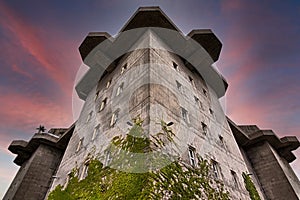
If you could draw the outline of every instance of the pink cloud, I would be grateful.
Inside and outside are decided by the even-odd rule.
[[[33,126],[37,126],[40,124],[44,124],[50,127],[65,127],[69,126],[72,122],[71,110],[71,102],[69,102],[70,105],[63,105],[56,102],[48,101],[47,97],[39,96],[32,97],[24,96],[20,94],[11,92],[5,95],[0,98],[0,105],[6,105],[0,107],[0,115],[2,120],[2,124],[6,127],[18,127],[24,130],[28,130],[29,128],[33,128]]]
[[[33,79],[33,78],[32,74],[29,73],[23,69],[17,66],[17,64],[13,64],[12,66],[12,70],[17,73],[31,79]]]
[[[291,126],[289,120],[296,111],[296,104],[293,98],[297,96],[297,92],[300,88],[294,85],[291,82],[272,87],[264,85],[260,85],[269,91],[258,95],[261,88],[254,88],[253,80],[265,70],[282,67],[282,65],[272,61],[277,58],[273,58],[264,57],[259,50],[267,51],[271,55],[277,51],[273,52],[268,43],[281,45],[279,43],[286,40],[286,36],[279,41],[277,31],[270,35],[270,30],[273,31],[274,27],[279,28],[274,25],[274,21],[279,21],[283,23],[281,29],[288,29],[289,24],[288,19],[277,16],[267,8],[265,12],[261,12],[267,4],[258,5],[254,5],[244,2],[238,1],[224,1],[221,6],[225,18],[231,21],[230,26],[226,27],[225,38],[223,38],[223,45],[224,45],[218,66],[224,72],[229,83],[229,88],[226,95],[227,103],[227,114],[239,123],[245,124],[250,123],[255,123],[263,127],[275,129],[275,131],[280,130],[277,134],[283,135],[286,134],[280,126],[284,127],[288,126],[288,134],[292,134],[299,135],[299,127]],[[270,24],[269,30],[262,29],[264,24]],[[264,14],[264,17],[261,14],[253,15],[255,12]],[[268,82],[272,81],[269,76]],[[240,17],[236,18],[237,13]],[[293,109],[289,108],[293,105]],[[259,20],[257,18],[264,18]],[[288,80],[288,77],[284,77]]]
[[[73,80],[72,82],[73,77],[69,76],[70,72],[73,75],[76,70],[77,66],[63,66],[63,64],[75,63],[72,61],[59,61],[67,57],[69,60],[71,56],[65,56],[69,53],[62,54],[59,53],[59,50],[55,51],[52,51],[46,48],[47,43],[41,41],[40,37],[41,31],[27,23],[21,18],[11,9],[2,2],[0,5],[0,12],[2,13],[3,17],[0,18],[0,22],[1,26],[10,31],[14,35],[16,39],[28,53],[32,55],[42,66],[44,71],[44,75],[49,75],[53,80],[59,84],[62,90],[66,93],[70,93],[72,88]],[[58,48],[66,48],[66,46],[70,46],[71,44],[57,37],[55,42],[59,45],[55,46]],[[18,73],[28,76],[25,69],[21,70],[17,65],[13,65],[13,70]],[[73,56],[73,61],[76,56]],[[66,67],[69,67],[67,72]],[[49,32],[46,34],[50,34]],[[46,41],[49,43],[50,41]],[[62,56],[62,58],[59,57]]]

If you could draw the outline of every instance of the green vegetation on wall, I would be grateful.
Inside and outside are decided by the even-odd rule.
[[[259,195],[254,184],[251,179],[250,174],[247,174],[243,172],[242,175],[244,180],[245,186],[250,196],[251,200],[261,200]]]
[[[48,200],[67,200],[80,199],[89,200],[108,199],[106,200],[119,199],[129,200],[148,199],[217,199],[224,200],[229,199],[229,193],[225,191],[222,183],[213,179],[210,173],[211,166],[209,162],[197,155],[198,163],[196,167],[191,166],[182,161],[179,157],[169,164],[162,168],[143,173],[131,173],[118,170],[117,168],[105,166],[96,158],[91,158],[89,164],[88,173],[85,179],[79,181],[76,175],[78,169],[74,169],[67,186],[63,189],[59,184],[49,195]],[[127,166],[127,169],[133,171],[140,167],[144,167],[145,160],[134,160],[135,166],[122,155],[118,151],[112,150],[112,146],[119,148],[127,152],[142,153],[152,152],[164,146],[166,142],[174,142],[173,138],[175,135],[170,127],[171,123],[168,124],[163,121],[160,121],[161,131],[150,138],[142,136],[143,131],[142,127],[143,121],[139,118],[135,118],[133,126],[127,135],[123,136],[117,136],[112,139],[111,145],[108,149],[114,159],[111,162],[109,166],[122,164],[122,167]]]
[[[103,167],[103,165],[100,161],[96,160],[91,160],[89,165],[88,174],[86,178],[80,181],[78,179],[76,176],[71,176],[67,187],[63,190],[60,185],[55,188],[50,194],[48,198],[50,200],[71,200],[80,199],[84,200],[113,199],[135,199],[141,194],[143,187],[144,183],[147,179],[148,174],[134,173],[128,173],[122,172],[112,169],[108,167]]]

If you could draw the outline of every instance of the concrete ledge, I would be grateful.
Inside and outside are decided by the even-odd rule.
[[[109,38],[111,38],[110,34],[109,34],[106,32],[90,32],[86,37],[80,46],[79,49],[80,54],[83,61],[86,57],[92,50],[93,49],[98,45],[104,41]]]
[[[256,125],[252,125],[246,126],[245,125],[241,126],[236,125],[234,122],[227,117],[228,122],[236,140],[239,145],[240,146],[246,149],[254,146],[258,143],[265,141],[269,143],[279,154],[281,156],[286,159],[289,163],[295,160],[296,158],[292,151],[297,149],[300,145],[300,143],[298,139],[294,136],[288,136],[281,138],[280,138],[271,130],[260,130]]]
[[[140,7],[126,23],[121,29],[120,32],[123,32],[127,30],[144,27],[158,27],[170,29],[180,32],[179,28],[172,22],[169,18],[160,8],[156,6],[157,7]]]
[[[220,41],[213,32],[209,29],[196,29],[198,30],[193,30],[187,35],[199,43],[210,55],[215,62],[219,59],[219,56],[222,48],[222,44]]]
[[[111,38],[109,34],[105,32],[99,32],[89,33],[80,46],[79,49],[81,56],[85,64],[90,68],[78,83],[75,88],[80,99],[85,100],[90,91],[97,83],[100,78],[116,67],[117,60],[124,56],[126,52],[130,51],[135,42],[145,34],[145,29],[139,29],[137,28],[152,27],[152,32],[156,26],[164,29],[158,29],[162,31],[168,29],[177,31],[176,40],[165,33],[160,33],[163,40],[170,49],[175,51],[180,56],[184,55],[190,59],[189,61],[196,61],[190,64],[201,74],[206,74],[209,78],[208,83],[216,93],[219,98],[225,94],[228,85],[224,77],[215,69],[211,66],[219,57],[222,45],[216,36],[209,29],[193,30],[190,34],[190,36],[184,36],[171,20],[167,17],[159,7],[140,7],[122,28],[120,33],[124,32],[121,36],[119,35],[115,38]],[[131,29],[138,29],[134,31],[134,37],[130,36],[132,32],[125,32]],[[190,42],[192,36],[195,39],[194,43],[198,45],[193,45],[193,42]],[[202,58],[201,63],[196,62],[198,57]],[[173,43],[182,45],[180,48]],[[201,70],[199,72],[199,66],[201,66]],[[109,37],[110,41],[106,41]]]
[[[12,142],[8,148],[12,153],[17,154],[17,156],[14,161],[17,165],[21,166],[25,161],[31,157],[32,153],[37,149],[40,144],[44,144],[63,150],[65,149],[71,136],[73,132],[75,127],[75,123],[68,129],[51,129],[53,133],[57,132],[55,133],[62,136],[58,137],[52,133],[48,134],[49,133],[36,133],[29,142],[27,142],[23,140],[18,140],[12,141]]]

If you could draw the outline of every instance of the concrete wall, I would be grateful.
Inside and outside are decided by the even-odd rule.
[[[289,171],[286,165],[279,156],[270,145],[266,142],[262,142],[257,144],[251,148],[246,150],[247,155],[260,182],[267,198],[267,199],[278,200],[284,200],[288,199],[291,200],[295,200],[299,199],[299,193],[297,194],[291,185],[286,175],[285,171]],[[291,173],[289,172],[286,174],[291,175]],[[283,171],[282,165],[285,169]]]
[[[41,144],[40,145],[27,161],[23,163],[4,197],[4,200],[25,200],[23,199],[30,200],[43,200],[49,188],[52,181],[52,177],[56,170],[62,156],[61,151],[55,148]]]
[[[128,105],[129,101],[134,101],[134,97],[129,100],[130,96],[129,92],[136,90],[136,85],[142,85],[143,81],[149,77],[149,67],[142,64],[148,63],[149,57],[148,49],[130,53],[130,56],[125,56],[127,65],[127,70],[121,75],[121,69],[125,61],[120,61],[115,70],[100,80],[98,86],[95,87],[88,96],[82,110],[72,137],[71,138],[57,173],[58,178],[54,182],[52,189],[59,184],[64,185],[67,178],[67,174],[74,168],[78,168],[80,174],[84,161],[90,156],[97,156],[104,164],[106,158],[105,151],[113,137],[120,134],[126,134],[129,127],[126,122],[131,120],[131,114],[128,114],[129,108],[132,115],[140,114],[142,118],[146,118],[148,115],[149,108],[146,102],[149,101],[149,90],[144,90],[142,94],[135,93],[138,100],[134,108]],[[120,109],[118,123],[112,127],[110,125],[112,114]],[[103,110],[99,112],[99,108],[103,99],[107,98],[107,104]],[[99,124],[101,125],[96,137],[92,141],[92,137],[95,127]],[[117,89],[123,82],[123,91],[120,95],[116,97]],[[83,143],[79,151],[76,151],[80,140],[83,139]],[[110,86],[106,89],[106,83],[111,80]],[[87,121],[88,116],[92,111],[91,119]],[[94,99],[98,90],[99,94],[97,99]]]
[[[74,167],[78,168],[80,174],[87,157],[96,156],[105,164],[105,151],[111,139],[116,135],[127,133],[129,127],[127,122],[138,115],[145,119],[144,128],[151,133],[158,133],[160,126],[155,123],[161,119],[174,122],[172,127],[178,138],[176,141],[179,145],[179,150],[182,158],[188,162],[188,146],[194,147],[197,153],[203,157],[214,160],[220,164],[220,178],[232,195],[232,199],[248,199],[248,194],[243,185],[242,172],[248,171],[228,124],[224,114],[218,103],[217,97],[200,75],[187,68],[187,64],[180,58],[174,54],[162,49],[150,48],[137,50],[129,53],[120,60],[114,71],[102,78],[88,96],[79,118],[74,132],[57,173],[58,177],[52,187],[52,191],[58,184],[64,185],[67,179],[67,175]],[[157,47],[164,47],[160,40],[150,33],[146,38],[148,42]],[[110,127],[111,115],[119,109],[119,118],[115,126]],[[231,170],[236,171],[238,182],[238,187],[234,186]],[[92,139],[94,128],[100,123],[100,129],[96,138]],[[107,106],[99,112],[101,101],[107,97]],[[122,83],[124,87],[122,94],[116,97],[117,89]],[[183,120],[181,107],[187,111],[188,120]],[[207,134],[203,133],[201,122],[205,123],[208,129]],[[81,148],[76,152],[80,139],[83,139]],[[110,86],[106,89],[106,83],[111,80]],[[126,70],[121,74],[122,68],[127,65]],[[177,82],[182,85],[179,90]],[[95,100],[95,97],[99,90],[99,95]],[[173,68],[176,62],[177,69]],[[212,114],[209,109],[213,110]]]
[[[173,128],[178,139],[176,141],[180,146],[181,157],[189,163],[188,152],[188,146],[194,147],[197,153],[208,160],[212,159],[219,163],[220,169],[220,178],[224,183],[231,194],[233,199],[247,199],[248,195],[244,188],[242,176],[242,172],[247,171],[244,161],[230,129],[222,109],[214,92],[210,87],[205,84],[205,78],[187,68],[186,64],[177,56],[167,51],[152,49],[150,51],[150,73],[151,81],[162,86],[158,87],[151,87],[150,91],[151,97],[150,113],[151,123],[162,116],[166,122],[170,121],[175,122]],[[231,170],[237,174],[238,182],[238,187],[235,187],[231,173]],[[183,119],[180,107],[184,108],[188,113],[188,122]],[[160,127],[152,123],[150,127],[152,133],[157,132]],[[202,121],[208,126],[208,132],[204,134],[202,128]],[[173,68],[173,61],[178,65],[177,70]],[[182,85],[182,89],[178,89],[176,81]],[[198,102],[194,99],[198,97]],[[192,83],[189,78],[193,79]],[[203,89],[207,92],[204,94]],[[214,112],[210,113],[209,109]],[[222,141],[220,139],[221,135]]]
[[[248,173],[252,175],[250,176],[254,184],[256,189],[258,192],[261,199],[265,199],[267,200],[267,198],[264,193],[263,189],[254,169],[253,168],[253,167],[245,151],[243,150],[245,149],[240,148],[240,150],[242,154],[246,164],[247,165]]]
[[[298,178],[291,167],[289,163],[277,153],[274,149],[275,148],[271,148],[272,151],[274,155],[282,170],[289,182],[289,183],[293,189],[296,195],[300,200],[300,183]]]

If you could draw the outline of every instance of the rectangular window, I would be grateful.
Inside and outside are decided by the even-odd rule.
[[[178,68],[178,66],[174,61],[173,63],[173,67],[177,72]]]
[[[83,164],[82,172],[80,176],[79,180],[82,180],[87,177],[88,173],[89,162],[85,162],[84,166]]]
[[[97,91],[95,96],[94,101],[96,101],[99,95],[99,91]]]
[[[210,108],[209,107],[209,112],[213,119],[214,117],[215,119],[214,111]]]
[[[182,84],[177,81],[176,80],[176,85],[178,89],[182,94],[183,91]]]
[[[106,89],[110,87],[109,86],[111,85],[111,80],[109,80],[106,84]]]
[[[183,120],[188,123],[189,122],[188,111],[185,109],[181,107],[182,115]]]
[[[238,188],[239,187],[238,180],[236,172],[235,172],[232,170],[231,169],[232,180],[235,188]]]
[[[215,179],[220,179],[220,168],[219,163],[214,160],[210,160],[212,161],[212,165],[213,175]]]
[[[207,134],[208,130],[208,129],[207,125],[203,122],[201,122],[202,130],[205,135]]]
[[[122,84],[117,88],[117,91],[116,96],[119,96],[123,91],[123,87],[124,83],[120,83]]]
[[[199,105],[200,109],[204,110],[203,109],[203,105],[201,101],[200,101],[198,97],[194,96],[195,102]]]
[[[105,107],[107,100],[107,99],[106,97],[103,101],[102,99],[101,105],[100,103],[99,111],[102,111]]]
[[[223,143],[224,143],[224,139],[223,136],[219,135],[220,142]]]
[[[219,139],[220,145],[221,147],[226,148],[224,139],[222,135],[219,135]]]
[[[98,124],[94,129],[92,137],[92,140],[94,140],[98,134],[100,128],[100,124]]]
[[[202,89],[202,91],[205,97],[206,96],[207,98],[207,91],[204,89]]]
[[[195,101],[198,105],[199,102],[199,98],[195,96],[194,97]]]
[[[67,175],[64,185],[62,189],[63,190],[65,190],[67,187],[69,183],[71,177],[71,173],[70,171]]]
[[[189,155],[190,163],[192,166],[196,166],[195,150],[195,148],[191,147],[189,147],[189,148]]]
[[[111,160],[111,156],[109,151],[106,153],[105,166],[108,166],[110,164]]]
[[[111,119],[110,126],[114,126],[115,125],[117,121],[119,116],[117,115],[119,115],[119,111],[117,111],[113,113]]]
[[[121,74],[123,74],[127,69],[127,63],[123,65],[121,69]]]
[[[81,148],[83,142],[83,138],[81,138],[78,143],[76,150],[77,153]]]
[[[194,81],[192,77],[188,76],[190,83],[194,86],[195,86],[194,83]]]

